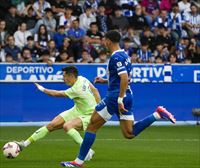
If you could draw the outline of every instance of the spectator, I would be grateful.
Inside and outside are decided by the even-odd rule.
[[[123,37],[124,40],[126,38],[130,39],[130,44],[134,49],[138,49],[141,44],[140,42],[140,38],[139,35],[140,35],[139,31],[135,31],[133,28],[133,27],[130,26],[127,31],[127,32]]]
[[[80,28],[84,29],[86,32],[90,27],[90,25],[92,22],[96,22],[96,17],[92,14],[92,10],[91,6],[89,6],[85,9],[85,13],[81,14],[79,18],[80,24]]]
[[[105,50],[101,50],[99,53],[99,57],[95,59],[95,63],[107,63],[108,61],[108,60],[107,56],[108,58],[107,53]]]
[[[165,11],[170,12],[172,7],[172,4],[176,2],[176,0],[161,0],[160,5],[160,10],[167,10]]]
[[[114,11],[114,15],[111,19],[112,25],[112,27],[117,27],[121,30],[126,30],[127,28],[128,26],[129,28],[129,23],[126,17],[122,15],[121,6],[120,8],[119,6],[115,8]]]
[[[147,27],[141,35],[140,40],[141,43],[146,43],[147,42],[149,47],[151,50],[152,52],[155,48],[155,38],[153,34],[148,27]]]
[[[137,51],[138,62],[141,63],[152,63],[154,60],[152,56],[152,54],[150,50],[149,51],[149,46],[148,42],[143,42],[140,49]]]
[[[156,33],[158,31],[158,27],[161,25],[165,27],[164,28],[168,29],[169,34],[170,33],[169,22],[168,16],[168,12],[165,10],[161,10],[159,16],[156,17],[153,24],[154,33]]]
[[[190,57],[186,57],[184,61],[184,64],[191,64],[192,62],[191,58]]]
[[[175,50],[177,57],[177,62],[182,63],[184,62],[186,55],[184,51],[186,47],[183,43],[183,39],[180,39],[180,43],[179,41],[176,46],[176,52]]]
[[[17,32],[18,26],[19,22],[20,24],[21,19],[17,14],[17,10],[15,6],[12,5],[9,7],[8,14],[7,13],[5,17],[6,25],[7,29],[9,34],[13,34],[16,30]]]
[[[23,19],[24,21],[27,25],[27,30],[29,30],[34,33],[32,29],[34,29],[35,26],[37,22],[37,19],[40,19],[42,17],[39,12],[36,11],[36,13],[35,11],[36,15],[34,14],[34,10],[31,4],[29,4],[26,8],[24,12],[25,15]]]
[[[46,50],[42,52],[40,58],[38,62],[41,63],[47,63],[48,65],[52,65],[53,63],[51,59],[50,60],[50,56],[48,50]]]
[[[191,58],[193,63],[200,63],[200,45],[198,41],[196,41],[193,37],[190,41],[190,43],[188,49],[189,53],[188,54],[188,58],[190,55],[190,59]]]
[[[90,29],[87,32],[86,37],[87,41],[92,47],[93,48],[95,49],[94,54],[96,54],[91,56],[94,58],[98,57],[97,56],[97,54],[101,48],[101,45],[102,41],[101,43],[102,36],[100,32],[98,31],[98,27],[96,22],[92,22],[90,25]],[[91,52],[90,54],[92,54]]]
[[[175,5],[174,3],[172,7],[172,11],[169,15],[169,26],[171,30],[171,34],[173,38],[173,40],[178,41],[179,41],[179,40],[182,36],[182,24],[183,22],[181,14],[179,12],[179,8],[177,3],[175,3]]]
[[[4,49],[6,54],[8,54],[12,56],[14,61],[20,62],[21,56],[20,52],[21,54],[20,48],[15,45],[15,41],[13,36],[11,35],[9,36],[8,36],[7,40],[7,44]]]
[[[21,56],[21,62],[25,62],[25,63],[29,62],[33,62],[31,52],[31,50],[27,48],[23,48],[22,52],[21,53],[22,58]]]
[[[5,20],[0,20],[0,44],[2,47],[5,46],[6,41],[8,34],[7,30],[6,29],[6,24]]]
[[[25,6],[25,0],[19,0],[15,1],[16,3],[15,5],[14,3],[12,4],[16,6],[17,10],[17,14],[21,17],[25,16],[24,15],[24,12],[26,7]]]
[[[27,37],[27,45],[24,45],[26,46],[22,49],[26,48],[30,50],[32,59],[33,62],[37,62],[38,57],[39,57],[37,54],[37,49],[34,42],[34,38],[32,36],[28,36],[30,37]]]
[[[79,63],[92,63],[93,61],[92,57],[90,56],[87,50],[83,50],[81,56],[81,58],[76,61]]]
[[[194,4],[192,4],[191,7],[191,12],[189,13],[188,14],[186,18],[186,21],[185,26],[186,26],[189,37],[192,38],[195,36],[197,36],[200,32],[200,15],[198,11],[198,7]]]
[[[45,10],[45,14],[43,18],[38,21],[36,26],[35,27],[35,31],[37,32],[40,25],[44,24],[46,26],[47,30],[51,37],[53,37],[54,32],[55,34],[56,26],[56,21],[53,17],[53,13],[51,9],[52,8],[46,8]]]
[[[6,12],[7,14],[7,10],[11,5],[11,0],[1,0],[0,3],[1,1],[0,6],[0,19],[4,19]]]
[[[186,12],[190,12],[191,11],[190,6],[191,4],[187,1],[189,0],[180,0],[182,1],[178,2],[178,5],[181,13],[182,11],[183,13]]]
[[[89,7],[93,8],[92,9],[92,14],[95,14],[97,12],[98,6],[98,2],[97,1],[99,0],[85,0],[84,6],[84,10],[85,10]]]
[[[7,53],[5,57],[6,57],[5,60],[6,63],[16,63],[16,62],[13,58],[13,56],[9,53]]]
[[[71,0],[71,3],[68,4],[71,8],[73,12],[72,13],[73,16],[78,17],[82,14],[82,7],[78,4],[78,0]]]
[[[53,10],[54,16],[59,17],[64,14],[65,10],[65,9],[67,6],[66,0],[52,0],[50,1],[52,12]]]
[[[72,8],[70,6],[66,6],[64,15],[60,16],[59,23],[60,26],[64,26],[63,25],[65,26],[65,30],[68,31],[71,26],[71,25],[74,19],[75,21],[76,17],[72,16]]]
[[[128,20],[130,25],[131,24],[132,24],[133,19],[132,18],[132,17],[134,13],[135,6],[138,5],[138,1],[136,0],[120,0],[120,6],[122,7],[123,11],[123,16],[125,16]]]
[[[134,64],[138,63],[138,59],[137,52],[134,51],[131,55],[130,60],[131,58],[131,63]]]
[[[52,62],[55,62],[56,58],[59,54],[58,49],[57,51],[56,45],[54,41],[54,40],[51,39],[48,43],[48,49],[50,57],[50,60],[51,58]]]
[[[39,12],[41,16],[44,16],[45,12],[46,7],[47,8],[51,8],[50,2],[49,4],[47,1],[43,0],[37,0],[33,5],[34,10]]]
[[[4,48],[3,50],[1,43],[0,46],[0,62],[5,62],[5,53]]]
[[[72,22],[72,27],[68,30],[67,34],[71,41],[72,46],[71,46],[72,48],[75,61],[79,58],[80,58],[82,47],[83,40],[85,36],[86,33],[85,32],[82,28],[79,27],[79,20],[77,19]]]
[[[105,33],[110,29],[110,26],[109,26],[111,23],[111,21],[108,15],[105,14],[105,5],[104,7],[101,3],[98,8],[98,12],[96,17],[97,23],[99,30],[100,31],[104,34]]]
[[[40,26],[38,30],[38,33],[34,35],[34,40],[36,44],[36,47],[38,51],[39,56],[43,51],[47,50],[47,46],[48,42],[50,39],[50,35],[48,34],[46,26],[43,24],[41,25]]]
[[[131,40],[130,39],[126,37],[126,38],[123,39],[123,47],[122,47],[129,56],[131,57],[131,53],[132,54],[134,50],[132,46],[131,45]]]
[[[68,38],[64,38],[63,43],[59,50],[59,53],[64,52],[65,52],[70,56],[68,57],[72,57],[74,60],[74,56],[72,48],[70,43],[70,39]]]
[[[56,62],[59,63],[74,63],[74,61],[73,57],[70,57],[69,54],[64,51],[63,50],[57,58],[56,56]]]
[[[135,8],[135,12],[132,17],[132,22],[131,26],[133,26],[136,34],[139,36],[139,34],[143,31],[145,27],[148,27],[148,23],[145,17],[142,13],[142,9],[141,5],[137,5]]]
[[[19,26],[19,30],[14,33],[15,43],[15,45],[19,47],[21,50],[27,43],[27,37],[31,36],[31,34],[28,30],[27,32],[27,26],[25,22],[22,22]]]
[[[56,46],[57,49],[59,49],[62,45],[65,37],[66,39],[67,35],[65,33],[65,27],[63,26],[59,26],[58,31],[56,34],[55,32],[54,39]]]
[[[155,63],[158,64],[162,64],[163,62],[163,60],[161,56],[156,56],[155,59]]]
[[[167,48],[167,46],[166,48],[163,42],[159,42],[161,43],[157,43],[156,48],[156,50],[154,50],[153,54],[155,58],[158,57],[162,59],[162,62],[167,62],[168,60],[169,52]]]
[[[168,58],[170,64],[174,64],[177,63],[177,57],[175,53],[171,53]]]
[[[143,9],[143,13],[145,16],[149,25],[150,26],[151,26],[153,19],[158,15],[159,11],[159,5],[157,0],[142,0],[141,4]]]
[[[168,30],[163,24],[159,24],[156,29],[156,33],[155,42],[156,44],[163,43],[165,47],[167,47],[170,51],[172,47],[173,50],[172,46],[174,43],[172,40]]]
[[[106,7],[105,8],[105,13],[107,16],[111,15],[113,11],[113,7],[116,6],[115,1],[116,0],[101,0],[99,4],[99,7],[102,6]]]

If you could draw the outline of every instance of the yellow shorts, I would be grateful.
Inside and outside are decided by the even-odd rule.
[[[87,128],[88,124],[89,124],[92,113],[90,114],[85,115],[81,114],[77,111],[75,107],[72,108],[61,113],[58,115],[61,116],[65,121],[66,122],[76,118],[80,118],[82,122],[83,126],[83,128],[84,132]]]

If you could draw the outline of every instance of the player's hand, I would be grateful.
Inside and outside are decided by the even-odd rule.
[[[45,88],[37,83],[34,83],[35,85],[38,89],[39,90],[43,92],[44,92]]]
[[[119,114],[122,115],[122,113],[127,112],[129,111],[126,109],[125,108],[123,102],[122,104],[118,104],[118,106]]]
[[[104,79],[100,77],[96,77],[94,81],[94,83],[104,83]]]

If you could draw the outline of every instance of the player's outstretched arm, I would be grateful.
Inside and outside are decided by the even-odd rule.
[[[42,92],[43,92],[50,96],[59,97],[67,97],[67,96],[64,91],[60,91],[49,89],[44,88],[44,87],[37,83],[34,83],[35,85],[38,89],[39,90]]]
[[[96,77],[94,81],[94,83],[108,83],[108,80],[100,77]]]
[[[92,92],[94,96],[97,103],[98,103],[102,100],[101,99],[98,89],[94,87],[94,85],[90,83],[89,85],[90,89]]]

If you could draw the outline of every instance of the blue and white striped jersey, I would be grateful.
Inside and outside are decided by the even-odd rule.
[[[120,91],[120,74],[127,73],[129,77],[131,73],[131,62],[129,57],[124,50],[118,50],[113,53],[112,54],[109,61],[107,69],[108,71],[108,96],[113,96],[113,94],[118,96],[118,95]]]
[[[185,15],[185,19],[186,23],[190,24],[192,27],[192,31],[194,31],[196,33],[200,33],[200,14],[198,13],[195,15],[191,13],[186,13]]]
[[[159,16],[155,18],[153,25],[154,27],[158,27],[158,25],[162,24],[167,28],[169,28],[169,19],[167,18],[164,20]]]
[[[120,0],[120,6],[125,5],[129,5],[131,7],[136,7],[134,6],[138,5],[138,1],[136,0]],[[134,12],[133,10],[125,9],[123,9],[123,15],[126,17],[132,17]]]
[[[182,29],[182,23],[183,21],[181,13],[177,13],[176,16],[175,13],[171,12],[168,16],[169,22],[169,26],[172,30],[176,30],[181,31]],[[175,20],[174,18],[175,17]]]

